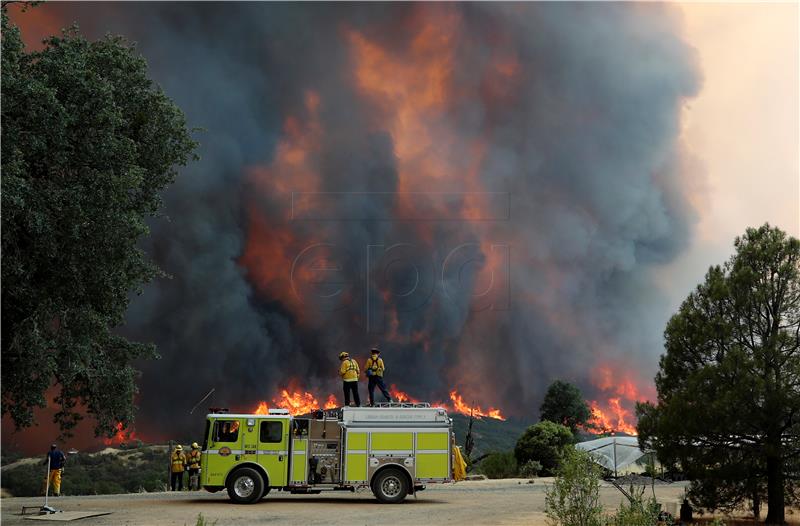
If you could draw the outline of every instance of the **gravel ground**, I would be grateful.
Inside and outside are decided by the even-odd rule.
[[[382,505],[367,491],[356,493],[329,492],[318,495],[292,495],[274,491],[261,502],[253,505],[232,505],[224,492],[210,494],[204,491],[192,493],[156,493],[100,496],[63,497],[50,501],[56,508],[66,511],[112,511],[111,515],[77,520],[73,523],[90,526],[109,525],[195,525],[198,513],[219,526],[234,524],[281,524],[347,526],[375,524],[428,525],[439,524],[500,525],[545,524],[544,507],[544,490],[553,480],[545,478],[530,483],[524,479],[472,481],[443,485],[432,485],[426,490],[398,505]],[[36,524],[19,515],[22,506],[42,505],[42,498],[2,498],[2,525]],[[676,503],[684,491],[684,483],[656,486],[656,494],[662,502]],[[618,506],[623,497],[615,488],[604,483],[601,492],[602,503],[610,509]]]

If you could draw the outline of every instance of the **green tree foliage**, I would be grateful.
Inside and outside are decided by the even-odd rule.
[[[541,476],[550,476],[554,474],[560,465],[562,455],[567,447],[572,443],[573,436],[568,427],[549,421],[543,421],[529,427],[518,440],[514,452],[518,464],[522,465],[533,459],[542,465]]]
[[[513,452],[499,452],[490,454],[480,463],[480,471],[490,479],[512,478],[516,476],[518,472],[518,466]]]
[[[26,52],[18,28],[10,24],[4,5],[2,12],[2,406],[19,428],[33,424],[33,408],[42,407],[53,393],[60,410],[54,419],[65,433],[81,419],[80,405],[96,419],[96,433],[112,434],[118,421],[126,425],[133,417],[136,370],[130,365],[135,359],[156,357],[154,346],[126,340],[112,330],[123,322],[129,295],[161,272],[136,245],[149,231],[145,219],[157,213],[160,205],[159,193],[175,179],[177,166],[191,160],[196,145],[189,135],[183,113],[147,76],[146,62],[120,36],[89,42],[73,28],[59,37],[47,38],[41,51]]]
[[[749,499],[758,503],[765,491],[768,499],[768,523],[783,524],[785,504],[796,501],[800,447],[800,242],[768,224],[756,229],[752,228],[735,241],[735,254],[723,265],[710,268],[703,283],[683,302],[678,313],[671,318],[665,332],[665,351],[656,378],[658,405],[646,403],[638,406],[640,441],[654,445],[661,462],[679,467],[693,482],[689,495],[697,506],[722,510],[742,505]]]
[[[540,409],[540,418],[563,425],[569,428],[574,435],[577,431],[579,426],[585,426],[591,415],[590,409],[578,388],[567,382],[556,380],[549,386]]]
[[[548,487],[545,494],[545,511],[550,523],[555,526],[600,526],[604,525],[603,508],[599,502],[599,493],[601,469],[591,458],[588,453],[569,447],[563,451],[563,463],[559,469],[558,474],[552,486]]]

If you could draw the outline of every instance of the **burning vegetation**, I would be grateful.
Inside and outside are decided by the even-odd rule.
[[[272,398],[272,407],[287,409],[291,415],[305,414],[318,409],[332,409],[340,406],[334,394],[328,394],[324,404],[320,405],[317,397],[308,391],[290,391],[286,389],[281,389],[279,396]],[[487,417],[502,421],[506,420],[500,409],[492,408],[484,410],[479,406],[472,406],[466,403],[461,395],[455,389],[450,391],[450,402],[431,402],[431,406],[444,408],[449,411],[479,418]],[[405,403],[420,403],[421,401],[398,389],[393,383],[388,390],[396,402]],[[265,401],[260,401],[253,412],[257,414],[266,414],[271,406]]]
[[[135,432],[130,430],[125,430],[122,422],[118,422],[116,425],[116,433],[112,437],[103,439],[103,444],[107,446],[115,446],[138,439]]]
[[[622,432],[631,435],[637,435],[636,424],[636,419],[633,409],[635,403],[654,398],[654,393],[643,394],[628,373],[616,374],[612,368],[606,365],[601,365],[595,369],[593,382],[597,390],[607,398],[603,400],[594,399],[589,401],[591,416],[586,430],[596,433]]]

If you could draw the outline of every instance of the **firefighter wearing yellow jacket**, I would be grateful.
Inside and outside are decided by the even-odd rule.
[[[187,460],[180,444],[178,444],[175,448],[171,455],[171,487],[172,491],[182,491],[183,487],[183,478]]]
[[[338,355],[341,362],[339,373],[343,381],[343,388],[344,392],[345,406],[350,406],[350,394],[352,393],[355,405],[360,407],[360,399],[358,391],[358,382],[360,371],[357,362],[351,358],[347,352],[342,352]]]
[[[191,450],[186,458],[188,474],[188,486],[189,490],[199,490],[199,476],[201,465],[201,452],[200,447],[195,441],[191,446]]]
[[[385,398],[388,402],[392,402],[391,396],[384,383],[383,378],[385,367],[383,360],[380,357],[380,350],[376,347],[371,348],[371,356],[367,361],[365,365],[366,373],[368,377],[368,383],[369,405],[374,407],[374,391],[376,386],[378,387]]]

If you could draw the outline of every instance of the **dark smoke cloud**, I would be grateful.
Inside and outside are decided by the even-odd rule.
[[[155,342],[163,359],[142,365],[139,430],[175,434],[199,423],[187,411],[212,387],[217,389],[212,403],[247,409],[296,377],[300,387],[338,393],[335,356],[341,349],[365,355],[369,344],[382,343],[393,383],[421,397],[444,400],[453,385],[475,399],[517,415],[532,416],[548,383],[558,377],[574,380],[591,392],[591,368],[601,360],[652,373],[667,312],[653,277],[654,269],[676,257],[688,242],[694,217],[681,183],[684,171],[678,136],[681,107],[700,87],[692,51],[679,37],[679,22],[670,6],[621,4],[547,4],[351,5],[173,3],[57,4],[42,5],[66,24],[74,20],[91,36],[118,32],[137,42],[156,80],[184,111],[192,125],[203,127],[201,161],[189,166],[165,196],[164,217],[154,221],[146,249],[173,278],[157,281],[132,302],[124,332],[133,339]],[[417,220],[387,221],[399,183],[396,146],[382,108],[357,90],[346,31],[356,31],[383,48],[408,57],[418,26],[444,9],[458,16],[452,76],[459,93],[436,123],[487,144],[479,179],[482,188],[508,199],[506,221],[429,221],[429,239],[420,238]],[[347,262],[339,277],[350,284],[350,303],[338,310],[314,309],[301,313],[256,286],[257,270],[240,265],[249,226],[248,206],[253,206],[268,223],[292,231],[298,253],[310,241],[333,243],[335,260]],[[349,221],[288,221],[286,196],[256,187],[247,173],[273,162],[287,116],[307,118],[306,91],[315,90],[322,102],[319,118],[324,133],[313,163],[321,178],[320,192],[370,192],[368,200],[354,197],[341,208],[358,211]],[[507,308],[470,310],[472,287],[489,254],[472,250],[476,259],[461,272],[440,272],[445,261],[455,248],[484,241],[509,247]],[[434,273],[421,273],[420,294],[384,301],[380,292],[403,290],[414,278],[396,267],[383,274],[365,266],[365,246],[410,243]],[[366,331],[367,297],[385,313],[400,309],[395,338]],[[506,86],[484,76],[499,51],[515,56],[519,73]],[[469,155],[455,146],[442,155],[455,166]],[[291,261],[274,261],[288,278]],[[434,191],[461,192],[465,187],[430,188]]]

